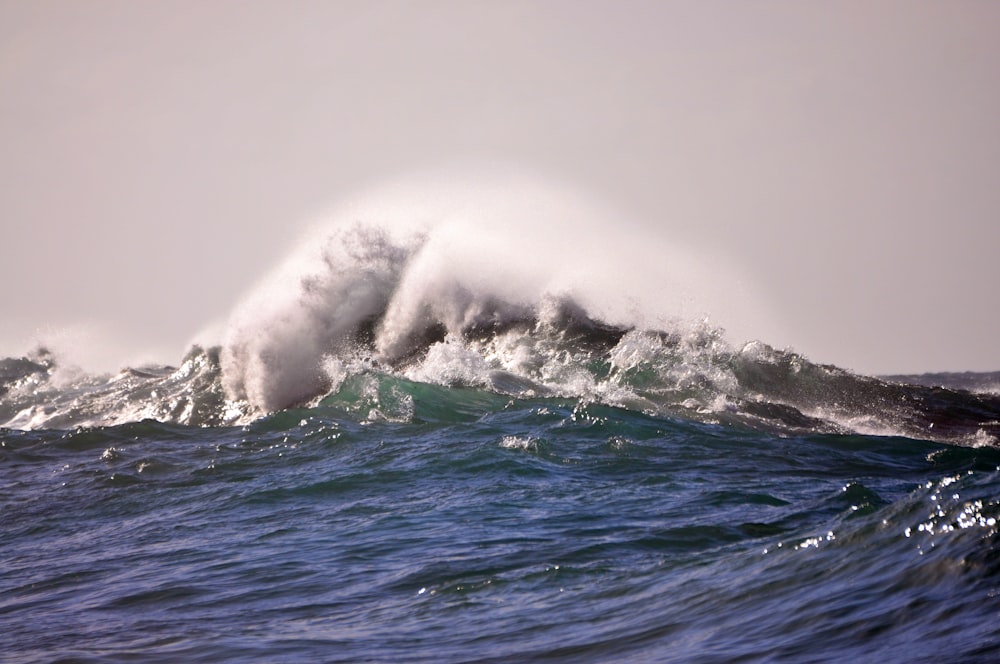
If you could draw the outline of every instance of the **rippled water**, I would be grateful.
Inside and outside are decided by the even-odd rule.
[[[353,403],[330,398],[313,408],[281,412],[242,427],[195,428],[148,421],[100,428],[1,432],[0,493],[4,535],[0,547],[0,648],[8,661],[599,661],[987,661],[1000,657],[1000,502],[1000,451],[896,437],[824,434],[780,435],[737,426],[690,421],[568,399],[518,399],[485,390],[435,388],[402,382],[394,386],[413,397],[406,418],[352,413]]]

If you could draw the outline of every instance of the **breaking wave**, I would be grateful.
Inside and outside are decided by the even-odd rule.
[[[201,426],[240,424],[288,408],[335,406],[342,391],[358,404],[359,380],[370,382],[370,407],[358,417],[386,414],[378,396],[387,385],[410,404],[396,415],[420,417],[418,384],[471,388],[523,399],[575,399],[657,414],[785,432],[848,432],[904,436],[970,444],[996,444],[1000,433],[1000,396],[948,386],[919,385],[917,376],[890,380],[861,376],[758,341],[737,344],[707,313],[736,330],[756,329],[768,308],[736,274],[718,260],[657,242],[614,212],[549,190],[499,189],[487,193],[475,188],[470,195],[390,197],[393,205],[364,203],[345,206],[277,271],[265,278],[235,310],[219,345],[192,348],[179,366],[130,368],[109,377],[71,371],[45,350],[0,361],[0,420],[6,428],[64,428],[151,419]]]

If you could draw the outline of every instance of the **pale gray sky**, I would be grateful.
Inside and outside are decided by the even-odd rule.
[[[770,298],[788,338],[764,340],[791,345],[814,359],[868,372],[999,369],[1000,203],[1000,2],[735,2],[496,2],[60,1],[0,0],[0,216],[4,253],[0,268],[0,354],[22,353],[39,331],[92,329],[90,341],[127,361],[149,351],[172,363],[202,326],[223,319],[259,276],[284,256],[313,215],[347,195],[390,179],[458,163],[498,161],[553,175],[625,210],[665,239],[708,249],[745,271]]]

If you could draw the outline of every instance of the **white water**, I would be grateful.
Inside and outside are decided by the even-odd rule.
[[[343,354],[350,337],[366,319],[381,317],[374,342],[380,360],[392,362],[406,356],[434,324],[453,334],[477,323],[541,316],[552,299],[572,299],[592,317],[614,324],[666,329],[677,322],[711,317],[714,325],[726,326],[735,340],[763,336],[775,328],[762,301],[728,263],[704,253],[668,244],[620,212],[564,187],[507,175],[463,176],[452,174],[381,188],[341,205],[325,218],[292,256],[244,299],[230,318],[223,344],[224,382],[229,395],[266,412],[300,401],[328,387],[331,381],[323,369],[324,356]]]

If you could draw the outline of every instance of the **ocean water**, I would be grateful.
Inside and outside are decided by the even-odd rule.
[[[439,662],[1000,661],[1000,373],[866,377],[757,341],[736,345],[708,321],[662,320],[655,325],[608,316],[584,291],[538,289],[535,280],[469,279],[468,264],[454,261],[455,235],[416,235],[363,226],[341,227],[262,285],[234,314],[220,344],[193,347],[178,366],[136,366],[111,375],[88,375],[45,348],[0,362],[0,654],[10,662],[228,661]]]

